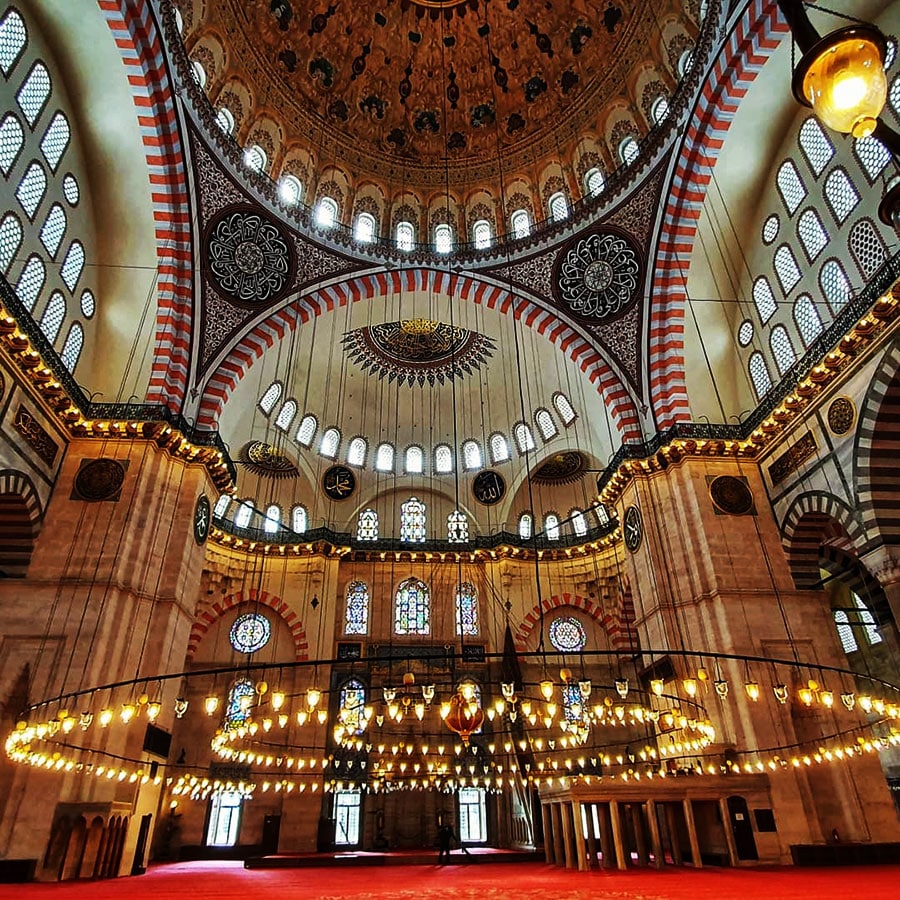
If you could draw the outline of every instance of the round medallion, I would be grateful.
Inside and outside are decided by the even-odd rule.
[[[827,419],[830,430],[837,435],[843,435],[849,432],[852,428],[855,421],[855,408],[853,403],[848,397],[837,397],[828,408]]]
[[[556,649],[563,653],[580,652],[586,644],[586,635],[584,627],[579,620],[571,616],[561,616],[552,620],[549,626],[548,633],[551,642]]]
[[[197,544],[203,544],[207,537],[209,532],[211,521],[211,508],[209,500],[205,494],[201,494],[197,499],[194,512],[193,525],[194,538]]]
[[[479,473],[475,478],[472,484],[472,492],[478,502],[488,506],[498,503],[505,496],[506,486],[503,477],[498,473],[492,470],[486,470]]]
[[[532,476],[532,481],[536,483],[561,485],[577,481],[581,478],[586,465],[585,459],[579,451],[563,451],[548,458],[537,468]]]
[[[207,240],[208,272],[216,288],[229,298],[240,303],[255,305],[270,303],[280,298],[290,286],[294,267],[293,251],[288,239],[277,223],[269,219],[256,210],[229,208],[210,223]]]
[[[717,509],[724,513],[732,515],[745,515],[753,510],[753,495],[745,481],[737,476],[723,475],[713,479],[709,486],[710,497]]]
[[[259,476],[278,479],[285,478],[295,478],[299,476],[299,471],[294,463],[279,449],[267,443],[259,441],[253,441],[243,447],[239,454],[240,461],[246,466],[248,470]]]
[[[623,529],[625,546],[632,553],[636,552],[642,541],[643,533],[642,518],[639,509],[635,506],[629,506],[625,512],[623,520]]]
[[[326,470],[322,478],[322,484],[323,492],[332,500],[339,501],[344,500],[351,496],[355,490],[356,484],[356,477],[350,469],[342,465],[334,465]]]
[[[562,251],[557,260],[556,283],[558,300],[573,314],[583,319],[596,322],[616,317],[627,310],[637,299],[640,285],[641,265],[639,251],[626,234],[616,231],[601,231],[578,238]]]
[[[269,641],[271,633],[271,625],[267,618],[257,613],[249,613],[240,616],[236,619],[230,631],[230,641],[236,652],[249,654],[260,650]]]
[[[81,499],[92,501],[100,501],[117,499],[125,477],[125,468],[119,461],[111,459],[97,459],[84,462],[75,478],[75,488]]]

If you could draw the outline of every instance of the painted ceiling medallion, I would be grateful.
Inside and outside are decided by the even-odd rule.
[[[239,455],[241,463],[252,473],[259,476],[279,479],[290,478],[295,478],[299,475],[299,471],[294,463],[282,452],[270,444],[259,441],[253,441],[242,448]]]
[[[581,478],[585,468],[585,458],[579,451],[567,451],[555,454],[544,461],[535,471],[532,476],[532,482],[542,484],[559,485],[576,482]]]
[[[342,340],[348,357],[363,369],[381,378],[387,377],[409,385],[442,384],[456,377],[475,372],[492,356],[496,345],[493,340],[479,333],[429,319],[416,318],[363,327],[346,333]]]
[[[557,259],[555,279],[558,299],[566,309],[579,318],[593,322],[599,322],[614,318],[627,311],[638,298],[642,266],[638,249],[624,233],[606,230],[595,232],[577,239],[564,248]]]
[[[121,461],[107,458],[82,460],[74,484],[76,498],[92,502],[103,501],[117,501],[120,497],[121,491],[125,478],[126,468]]]
[[[739,477],[727,475],[722,475],[714,478],[709,485],[709,493],[713,503],[718,511],[726,514],[740,516],[753,512],[754,506],[753,496],[745,477]]]
[[[243,304],[258,305],[267,304],[280,298],[291,283],[294,266],[292,250],[289,242],[279,226],[256,210],[231,208],[225,210],[210,223],[206,247],[208,271],[213,284],[228,298]]]

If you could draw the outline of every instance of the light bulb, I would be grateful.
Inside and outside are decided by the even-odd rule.
[[[834,696],[832,691],[828,690],[823,690],[819,692],[819,701],[827,708],[832,708],[834,703]]]
[[[464,682],[460,687],[460,692],[463,698],[467,702],[472,701],[475,696],[475,687],[473,683],[469,682]]]
[[[744,688],[747,696],[751,701],[756,702],[760,696],[760,688],[758,683],[754,681],[749,681],[744,683]]]
[[[272,692],[270,701],[272,708],[276,712],[282,708],[285,702],[286,696],[284,692],[280,690],[276,690]]]
[[[664,689],[664,683],[663,679],[657,679],[651,679],[650,685],[651,691],[657,696],[662,696]]]
[[[160,701],[152,701],[147,704],[146,711],[147,718],[152,722],[154,722],[160,714],[162,707]]]
[[[542,695],[546,701],[549,701],[553,695],[554,686],[552,681],[548,679],[540,681],[540,688]]]
[[[120,713],[120,717],[123,723],[128,724],[135,715],[136,709],[133,704],[124,704]]]
[[[629,689],[629,683],[627,678],[617,678],[614,683],[617,692],[623,700],[627,697]]]
[[[112,709],[108,708],[104,708],[99,715],[99,723],[101,727],[107,727],[111,722],[113,717],[113,713]]]
[[[799,698],[804,705],[808,707],[811,706],[814,696],[812,691],[808,688],[801,688],[798,692]]]
[[[689,698],[692,698],[696,697],[698,688],[697,681],[693,678],[685,678],[682,682],[682,687]]]

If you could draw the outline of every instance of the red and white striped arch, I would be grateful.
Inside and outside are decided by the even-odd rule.
[[[665,428],[690,417],[684,372],[684,311],[687,298],[686,285],[698,223],[716,162],[739,103],[789,29],[778,11],[776,0],[750,0],[746,10],[723,47],[707,79],[687,128],[672,178],[659,239],[651,300],[649,339],[649,389],[658,429]],[[785,83],[782,88],[789,97],[789,85]]]
[[[601,395],[615,422],[623,441],[642,439],[637,408],[625,385],[592,344],[550,310],[529,299],[512,294],[506,289],[469,276],[426,269],[406,269],[364,275],[314,291],[296,300],[272,315],[243,337],[216,369],[204,387],[198,413],[198,423],[201,428],[213,429],[230,395],[255,361],[287,334],[316,317],[343,307],[350,303],[374,299],[392,292],[423,290],[438,292],[511,315],[544,336],[574,361]]]
[[[156,343],[147,395],[148,402],[162,403],[179,412],[187,387],[190,356],[191,300],[192,295],[190,210],[185,161],[175,108],[172,84],[165,63],[161,38],[151,12],[149,0],[97,0],[122,56],[136,108],[151,186],[158,263]]]

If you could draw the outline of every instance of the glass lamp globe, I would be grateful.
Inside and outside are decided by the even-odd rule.
[[[852,134],[856,138],[868,137],[874,130],[887,98],[887,81],[884,70],[886,43],[884,36],[873,26],[860,25],[840,29],[824,37],[804,55],[795,73],[793,87],[796,98],[804,105],[811,106],[822,123],[835,131]]]

